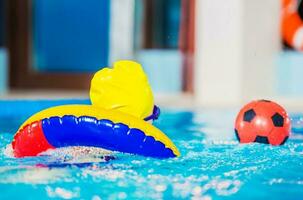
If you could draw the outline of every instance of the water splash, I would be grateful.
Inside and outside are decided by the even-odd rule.
[[[251,199],[298,199],[302,196],[303,170],[303,139],[293,135],[285,145],[277,147],[261,144],[239,144],[234,137],[233,126],[233,112],[204,111],[200,113],[188,112],[170,112],[164,111],[160,119],[156,124],[171,138],[180,149],[182,157],[162,160],[114,152],[110,152],[95,148],[65,148],[47,152],[37,157],[31,158],[13,159],[6,146],[10,143],[13,134],[5,133],[0,135],[0,147],[3,153],[0,157],[0,187],[2,192],[0,196],[6,199],[13,199],[17,197],[24,199],[31,199],[62,198],[69,199],[73,198],[98,200],[103,199],[199,199],[207,200],[214,199],[246,199],[248,194]],[[32,191],[30,197],[27,191]],[[112,159],[105,159],[108,155]]]

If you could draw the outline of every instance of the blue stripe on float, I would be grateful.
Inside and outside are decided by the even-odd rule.
[[[126,125],[122,123],[114,123],[110,120],[104,119],[99,120],[93,117],[85,116],[78,117],[70,115],[67,115],[62,117],[53,117],[42,120],[42,129],[49,143],[55,147],[80,146],[91,146],[104,148],[110,150],[136,154],[145,156],[158,157],[160,158],[175,157],[175,156],[172,150],[165,147],[163,143],[155,140],[152,136],[146,136],[143,131],[135,128],[130,128]]]

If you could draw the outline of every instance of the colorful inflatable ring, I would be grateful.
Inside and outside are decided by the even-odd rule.
[[[146,156],[162,158],[176,157],[180,155],[179,151],[165,134],[149,123],[132,116],[118,111],[99,108],[89,105],[67,105],[63,106],[59,106],[47,109],[35,114],[24,123],[17,132],[12,143],[12,146],[15,157],[35,156],[44,151],[51,149],[70,146],[88,146],[104,148],[109,150],[135,154]],[[159,113],[159,109],[154,109],[153,115],[145,119],[147,120],[156,118]]]
[[[133,61],[124,60],[115,62],[113,68],[103,68],[95,74],[91,82],[90,95],[90,99],[93,105],[71,105],[59,106],[47,109],[35,114],[26,121],[19,129],[14,137],[12,146],[15,157],[35,156],[47,150],[56,148],[77,146],[94,147],[99,147],[108,150],[161,158],[175,157],[180,155],[177,149],[167,136],[158,129],[149,123],[158,118],[160,110],[154,103],[152,91],[142,67],[140,64]]]
[[[282,0],[282,19],[281,28],[282,36],[285,42],[290,46],[297,50],[302,51],[303,51],[303,21],[300,16],[298,12],[298,4],[299,4],[298,0]]]

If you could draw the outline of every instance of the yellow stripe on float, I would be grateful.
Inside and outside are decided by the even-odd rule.
[[[45,118],[49,118],[55,116],[62,117],[66,115],[72,115],[77,117],[84,116],[89,116],[97,118],[98,120],[102,119],[106,119],[110,120],[114,123],[122,123],[129,126],[129,128],[135,128],[139,129],[144,132],[146,136],[152,136],[156,140],[162,142],[165,146],[167,148],[171,149],[176,156],[180,156],[180,153],[176,147],[168,137],[161,131],[159,129],[143,120],[137,118],[125,113],[119,111],[113,110],[108,110],[93,106],[89,105],[64,105],[62,106],[58,106],[49,108],[39,112],[35,114],[29,118],[20,126],[19,130],[23,128],[24,126],[33,122],[41,120]]]

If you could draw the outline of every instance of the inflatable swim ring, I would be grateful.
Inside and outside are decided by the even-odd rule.
[[[298,12],[298,8],[300,1],[296,0],[282,0],[282,19],[281,28],[282,36],[285,42],[290,46],[295,49],[299,51],[303,51],[303,21],[300,16]]]
[[[113,69],[105,68],[96,73],[92,80],[90,94],[92,105],[66,105],[53,107],[37,113],[32,116],[23,123],[15,135],[12,144],[13,152],[15,157],[35,156],[47,150],[62,147],[77,146],[100,147],[108,150],[153,157],[164,158],[175,157],[180,155],[179,151],[167,136],[149,122],[158,118],[160,111],[158,107],[153,104],[153,96],[145,74],[139,64],[131,61],[120,61],[115,63]]]

